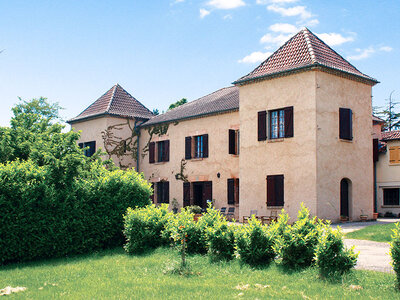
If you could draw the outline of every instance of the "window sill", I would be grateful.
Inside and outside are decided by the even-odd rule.
[[[161,161],[163,162],[158,162],[152,163],[155,165],[162,165],[168,162],[169,161]]]
[[[399,166],[400,164],[400,163],[389,163],[389,166]]]
[[[400,208],[400,205],[382,205],[381,208]]]
[[[339,137],[339,141],[347,143],[353,143],[353,138],[352,140],[340,139]]]
[[[191,158],[190,161],[201,161],[205,158]]]
[[[267,209],[282,209],[285,207],[283,206],[267,206]]]
[[[278,138],[274,139],[268,139],[267,141],[268,143],[283,142],[285,138]]]
[[[231,157],[239,157],[239,154],[230,154]]]

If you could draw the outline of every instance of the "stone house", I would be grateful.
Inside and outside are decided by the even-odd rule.
[[[176,199],[180,207],[194,204],[205,208],[208,200],[213,200],[216,208],[235,207],[236,217],[240,220],[252,211],[267,216],[283,208],[294,219],[302,201],[318,217],[335,221],[341,216],[357,221],[362,214],[372,218],[374,198],[372,127],[371,88],[377,81],[359,71],[306,28],[294,36],[249,74],[235,81],[233,86],[227,87],[154,117],[138,100],[116,85],[79,115],[68,121],[75,130],[82,130],[80,143],[84,147],[94,141],[97,148],[101,147],[121,167],[134,167],[154,185],[154,203],[169,203]]]

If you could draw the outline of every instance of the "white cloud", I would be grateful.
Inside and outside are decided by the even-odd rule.
[[[256,51],[258,52],[254,52],[249,55],[246,56],[242,59],[237,62],[241,63],[252,63],[250,64],[261,62],[268,58],[272,53],[273,52],[264,52]]]
[[[295,26],[291,24],[285,23],[277,23],[270,26],[269,27],[270,30],[274,32],[286,33],[290,33],[292,34],[297,32],[298,30],[299,29]]]
[[[226,20],[231,20],[232,19],[232,15],[228,14],[224,16],[223,19]]]
[[[205,9],[201,8],[200,11],[200,17],[201,19],[210,14],[210,11],[209,11]]]
[[[349,36],[345,37],[338,33],[320,33],[322,34],[317,34],[317,36],[330,46],[335,46],[340,45],[347,42],[351,42],[354,41],[354,37],[353,36]]]
[[[389,52],[390,52],[394,49],[391,47],[387,46],[383,46],[379,48],[380,51]]]
[[[291,36],[291,34],[280,34],[276,36],[275,34],[275,36],[270,33],[268,33],[264,35],[260,40],[261,43],[275,44],[279,46],[286,42]]]
[[[373,54],[377,52],[389,52],[393,50],[393,48],[388,46],[381,46],[381,47],[377,49],[372,46],[369,47],[364,49],[356,49],[354,50],[358,53],[347,57],[347,59],[352,60],[358,60],[365,59],[369,57]]]
[[[274,4],[267,6],[267,10],[269,10],[280,14],[283,16],[299,16],[303,19],[307,19],[312,17],[312,14],[306,8],[306,6],[297,6],[285,8],[275,4]]]
[[[302,24],[302,26],[311,27],[315,26],[319,24],[319,20],[317,19],[311,19],[313,20],[309,20]]]
[[[298,0],[257,0],[256,3],[257,4],[266,5],[264,4],[272,3],[283,4],[290,3],[294,3],[300,1]]]
[[[237,8],[245,5],[245,2],[242,0],[211,0],[206,4],[214,8],[219,9],[227,10]]]

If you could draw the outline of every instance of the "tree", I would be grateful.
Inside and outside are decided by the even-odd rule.
[[[159,115],[160,114],[158,109],[153,109],[153,115]]]
[[[181,100],[176,101],[176,102],[171,104],[168,109],[169,110],[171,110],[186,103],[187,103],[187,99],[186,98],[182,98]]]
[[[385,121],[385,125],[383,126],[383,130],[388,131],[392,131],[393,128],[395,130],[400,128],[400,113],[396,112],[396,108],[399,103],[395,101],[392,97],[392,96],[394,92],[393,90],[390,94],[388,99],[386,99],[387,103],[387,105],[383,110],[379,110],[380,108],[375,109],[376,113],[379,117]]]

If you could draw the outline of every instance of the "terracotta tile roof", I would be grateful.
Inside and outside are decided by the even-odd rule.
[[[171,110],[163,114],[154,117],[142,125],[144,126],[175,121],[203,116],[227,111],[238,110],[239,108],[239,91],[238,87],[233,86],[231,87],[223,88],[217,91],[193,101],[187,103]]]
[[[397,130],[393,131],[389,131],[380,133],[382,134],[382,139],[383,141],[396,140],[400,140],[400,130]]]
[[[103,95],[88,107],[84,111],[74,118],[67,121],[69,123],[73,123],[85,119],[103,115],[110,115],[123,117],[134,118],[150,119],[153,115],[151,111],[149,110],[120,86],[119,84],[116,84]]]
[[[247,75],[240,78],[233,84],[239,84],[256,79],[264,78],[299,69],[310,67],[319,67],[339,71],[367,80],[374,84],[378,81],[362,73],[336,52],[327,45],[308,29],[304,28],[290,39],[255,69]]]
[[[386,122],[382,119],[374,115],[372,116],[373,122],[380,123],[384,123]]]

